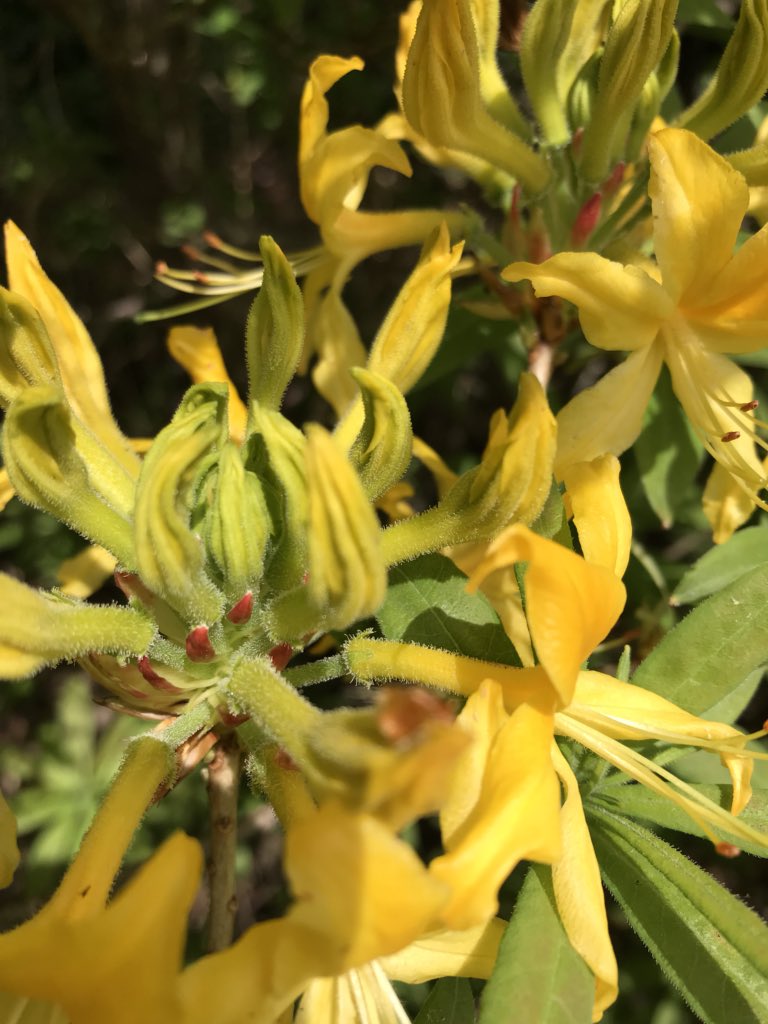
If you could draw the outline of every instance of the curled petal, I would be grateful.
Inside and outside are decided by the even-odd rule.
[[[507,922],[497,918],[493,918],[486,923],[462,931],[440,930],[417,940],[400,952],[382,958],[380,963],[388,977],[411,984],[416,984],[442,977],[459,977],[488,978],[495,965],[499,946]]]
[[[714,463],[704,490],[702,503],[704,513],[713,531],[713,539],[716,544],[721,544],[728,540],[737,529],[747,521],[754,512],[755,508],[751,495],[739,486],[729,472],[719,463]],[[764,469],[768,474],[768,466],[764,465]]]
[[[622,578],[629,560],[632,532],[630,515],[619,484],[620,463],[614,455],[606,455],[591,461],[569,466],[564,473],[564,480],[582,550],[587,561],[604,566]]]
[[[651,344],[657,335],[660,324],[673,312],[674,308],[665,290],[642,270],[632,266],[625,266],[593,253],[560,253],[540,264],[522,262],[512,263],[503,270],[501,276],[508,281],[530,280],[537,296],[560,296],[577,306],[582,327],[588,340],[597,347],[609,350],[634,350]]]
[[[214,331],[209,328],[199,328],[192,326],[175,326],[170,330],[167,340],[167,346],[171,355],[188,373],[193,383],[220,382],[227,384],[229,397],[228,408],[229,426],[230,434],[235,441],[242,442],[245,435],[247,412],[244,404],[227,371]]]

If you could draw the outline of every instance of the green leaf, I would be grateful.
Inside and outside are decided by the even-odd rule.
[[[636,818],[656,826],[704,838],[704,833],[681,807],[644,786],[636,784],[628,784],[605,791],[596,790],[589,796],[589,802],[629,817]],[[768,790],[755,790],[750,804],[739,816],[740,821],[766,833],[766,847],[725,834],[721,835],[723,840],[731,842],[746,852],[762,857],[768,857]],[[730,809],[732,798],[732,786],[723,784],[691,784],[692,788],[723,808]]]
[[[768,661],[768,617],[765,613],[765,596],[768,591],[768,564],[756,568],[703,602],[667,634],[635,672],[633,683],[660,694],[691,713],[703,715],[733,692],[749,674]]]
[[[384,636],[388,639],[422,644],[480,659],[511,665],[521,665],[516,652],[503,630],[496,612],[481,592],[471,595],[466,592],[467,577],[444,555],[430,554],[392,568],[389,575],[390,584],[385,602],[377,614],[377,620]]]
[[[595,979],[583,960],[570,944],[556,907],[549,868],[532,867],[527,874],[512,916],[501,943],[495,968],[483,992],[478,1024],[588,1024],[592,1019]]]
[[[466,978],[446,978],[438,981],[431,991],[414,1021],[414,1024],[473,1024],[475,1017],[475,1005],[470,984]]]
[[[768,562],[768,526],[753,526],[738,531],[728,541],[709,550],[690,567],[679,582],[670,599],[672,605],[692,604],[715,593],[755,567]]]
[[[765,1024],[768,1020],[768,930],[761,919],[701,869],[647,829],[609,813],[591,808],[592,838],[606,884],[621,905],[629,921],[666,974],[705,1024],[724,1024],[732,1021],[741,1024]]]
[[[664,369],[648,407],[644,427],[634,446],[642,484],[648,501],[664,528],[672,527],[677,513],[686,501],[703,453],[703,448],[695,436],[672,388],[668,371]]]

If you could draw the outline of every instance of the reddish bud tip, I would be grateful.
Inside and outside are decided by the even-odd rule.
[[[576,217],[571,232],[571,241],[574,247],[581,248],[595,228],[600,216],[602,201],[602,197],[599,192],[592,195],[583,205]]]
[[[253,596],[251,591],[247,591],[243,597],[227,612],[226,617],[229,621],[235,624],[242,624],[248,621],[251,617],[253,609]]]
[[[242,724],[250,718],[250,715],[246,713],[242,714],[233,713],[223,708],[219,712],[220,719],[223,724],[230,727],[236,727]]]
[[[138,659],[137,665],[140,672],[144,679],[157,689],[169,693],[179,694],[184,691],[173,684],[154,670],[148,657],[145,655]]]
[[[205,625],[201,625],[191,630],[186,639],[186,652],[187,656],[191,661],[198,662],[206,662],[212,660],[215,656],[215,652],[210,642],[209,635],[209,628]]]
[[[146,693],[133,688],[125,686],[122,691],[128,696],[136,700],[146,700],[149,695]]]
[[[715,851],[720,855],[726,858],[731,859],[739,856],[742,852],[740,848],[728,842],[718,842],[715,847]]]
[[[275,752],[274,761],[277,766],[283,770],[288,771],[298,771],[298,766],[284,749],[280,748]]]
[[[740,406],[740,410],[743,412],[747,412],[755,410],[758,407],[759,403],[756,399],[750,401],[745,403]]]
[[[293,647],[289,644],[283,643],[270,650],[269,655],[275,669],[279,671],[285,667],[293,655]]]
[[[572,152],[576,157],[580,153],[584,132],[584,127],[579,127],[574,133],[571,140],[571,146]]]
[[[306,585],[308,583],[309,577],[309,571],[305,570],[303,574],[302,579],[301,581],[302,585]]]
[[[734,441],[740,438],[741,434],[739,431],[730,431],[721,436],[721,441],[725,443]]]
[[[134,573],[127,572],[116,570],[114,573],[114,579],[116,584],[126,597],[129,598],[133,596],[133,590],[130,584],[138,578]]]
[[[608,178],[606,180],[602,188],[602,196],[609,197],[614,194],[623,181],[626,166],[625,162],[621,161],[616,164]]]
[[[521,188],[519,184],[516,184],[513,189],[510,207],[508,216],[510,220],[519,223],[520,219],[520,202]]]

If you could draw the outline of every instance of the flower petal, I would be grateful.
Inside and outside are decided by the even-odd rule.
[[[446,843],[447,853],[430,862],[430,872],[450,886],[452,895],[442,915],[450,928],[468,928],[488,920],[496,911],[498,889],[517,863],[524,858],[550,863],[560,856],[559,791],[549,752],[553,727],[552,712],[523,703],[503,723],[492,740],[477,801],[461,826]],[[496,689],[489,680],[480,699],[497,700]]]
[[[673,128],[660,131],[649,137],[648,144],[651,166],[649,189],[653,210],[655,251],[662,273],[663,286],[675,301],[689,307],[706,301],[707,293],[730,259],[749,200],[748,189],[744,178],[722,157],[691,132]]]
[[[84,599],[96,592],[112,575],[116,566],[116,557],[99,545],[90,545],[74,556],[63,561],[57,569],[57,578],[62,592],[71,596]]]
[[[563,838],[563,855],[552,867],[553,886],[559,913],[571,944],[586,962],[595,977],[595,997],[593,1021],[600,1021],[605,1009],[615,1001],[618,991],[618,969],[609,934],[600,871],[585,818],[577,780],[558,747],[553,743],[552,757],[555,768],[565,790],[565,798],[561,811],[561,823]]]
[[[525,578],[526,609],[533,642],[541,664],[556,690],[564,707],[570,703],[581,663],[606,636],[624,608],[626,589],[613,572],[599,565],[594,565],[555,542],[539,536],[519,523],[505,530],[490,546],[488,556],[472,577],[471,584],[476,585],[491,571],[516,562],[528,562]]]
[[[614,455],[606,455],[588,462],[573,464],[566,469],[563,476],[583,554],[588,561],[612,570],[620,579],[624,575],[629,559],[632,531],[630,515],[619,484],[620,463]]]
[[[615,262],[593,253],[580,253],[560,253],[539,264],[520,262],[510,264],[500,273],[503,279],[514,282],[529,279],[537,296],[560,296],[577,306],[583,331],[590,343],[605,350],[633,350],[652,344],[660,325],[675,310],[665,290],[640,269]]]
[[[507,923],[500,918],[493,918],[486,923],[461,931],[443,930],[432,933],[416,941],[401,951],[381,959],[380,963],[387,975],[391,978],[411,984],[416,984],[442,977],[457,977],[488,978],[495,966],[499,945]]]
[[[606,453],[620,455],[633,444],[641,431],[644,412],[657,381],[662,361],[662,347],[657,343],[633,353],[623,362],[611,370],[594,385],[579,393],[561,409],[557,417],[558,431],[558,444],[554,475],[561,480],[567,467],[575,463],[586,462]]]
[[[736,530],[748,520],[755,510],[755,505],[750,494],[738,486],[731,474],[719,463],[715,463],[709,476],[704,490],[702,502],[704,513],[713,530],[713,539],[716,544],[721,544],[728,540]],[[768,465],[764,464],[764,471],[768,472]]]
[[[210,328],[199,328],[192,326],[176,326],[170,330],[167,340],[167,346],[171,355],[188,373],[193,383],[220,382],[228,384],[229,397],[228,410],[230,436],[239,444],[243,441],[246,429],[247,411],[244,404],[227,371],[214,331]]]

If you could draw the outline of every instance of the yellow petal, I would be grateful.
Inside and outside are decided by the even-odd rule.
[[[421,438],[413,437],[413,454],[429,471],[433,475],[439,498],[443,498],[459,477],[454,471],[450,469],[438,453],[428,445]]]
[[[530,280],[537,296],[560,296],[577,306],[584,334],[593,345],[606,350],[633,350],[652,344],[660,325],[675,310],[665,290],[640,269],[615,262],[593,253],[580,253],[560,253],[539,264],[522,262],[512,263],[503,270],[501,276],[508,281]]]
[[[303,818],[289,831],[286,841],[285,868],[297,902],[290,912],[293,920],[323,936],[326,950],[335,963],[335,974],[401,949],[421,935],[433,929],[447,894],[446,887],[428,872],[412,849],[371,816],[351,813],[336,804],[326,804],[312,817]]]
[[[341,416],[358,396],[358,388],[349,370],[365,364],[367,353],[362,343],[354,320],[343,302],[336,286],[332,286],[318,304],[313,321],[313,343],[318,359],[312,371],[312,378],[316,388],[332,406],[337,416]]]
[[[401,951],[381,959],[380,963],[387,975],[396,980],[416,984],[442,977],[461,977],[484,978],[489,977],[495,965],[500,942],[507,923],[499,918],[493,918],[488,922],[462,931],[440,930],[419,939]]]
[[[657,381],[662,361],[662,347],[657,343],[631,354],[628,358],[610,371],[593,386],[582,391],[567,403],[557,416],[558,444],[554,475],[560,480],[569,465],[589,461],[608,452],[619,456],[634,443],[642,428],[644,412]]]
[[[620,463],[614,455],[605,455],[590,462],[578,463],[567,467],[563,476],[583,554],[588,561],[609,569],[619,578],[623,577],[629,560],[632,532],[630,515],[619,484]]]
[[[704,513],[712,529],[714,543],[721,544],[728,540],[736,530],[746,522],[755,511],[755,505],[750,494],[740,487],[729,472],[719,463],[715,463],[705,485],[702,501]],[[764,461],[763,469],[768,475],[768,466]]]
[[[542,666],[556,690],[563,705],[567,706],[571,699],[581,663],[606,636],[624,608],[626,589],[613,572],[599,565],[593,565],[563,546],[539,536],[519,523],[505,530],[491,545],[487,558],[472,577],[471,583],[476,586],[490,571],[519,562],[528,562],[525,578],[527,616],[535,648]]]
[[[89,597],[107,581],[115,570],[116,560],[112,554],[98,545],[91,545],[71,558],[67,559],[60,564],[57,571],[57,578],[63,593],[82,599]]]
[[[0,792],[0,888],[5,888],[11,883],[15,870],[20,860],[20,856],[16,840],[16,824],[14,815]]]
[[[60,291],[44,272],[29,241],[12,221],[5,224],[5,246],[10,288],[23,296],[36,308],[47,330],[54,348],[65,393],[75,413],[105,444],[125,468],[135,477],[140,466],[113,418],[109,402],[102,364],[97,351],[84,325]]]
[[[563,838],[563,855],[552,867],[553,884],[558,911],[571,944],[587,964],[595,977],[595,995],[593,1021],[600,1021],[603,1011],[615,1001],[618,991],[618,969],[609,934],[600,871],[585,818],[577,780],[558,747],[553,743],[552,755],[554,766],[565,790],[565,798],[561,812],[561,823]]]
[[[176,326],[170,330],[167,340],[167,346],[171,355],[188,373],[193,383],[222,382],[228,385],[229,398],[228,411],[230,436],[238,443],[242,443],[245,435],[247,415],[245,406],[228,374],[214,331],[209,328],[199,328],[192,326]]]
[[[670,371],[673,388],[695,430],[710,453],[748,493],[755,493],[766,485],[766,477],[755,448],[755,427],[754,412],[740,407],[750,403],[753,395],[752,381],[746,372],[725,356],[708,350],[686,323],[676,320],[667,325],[662,332],[666,361]]]
[[[4,510],[8,502],[15,496],[15,491],[11,483],[5,468],[0,468],[0,511]]]
[[[588,671],[580,673],[572,703],[567,714],[599,729],[602,733],[615,739],[658,739],[672,745],[692,745],[711,750],[718,754],[731,775],[733,786],[732,813],[737,814],[747,805],[751,796],[750,780],[753,762],[744,748],[746,740],[743,734],[729,725],[699,718],[649,690],[623,682],[601,673]]]
[[[325,95],[335,83],[351,71],[364,69],[364,62],[359,57],[345,58],[328,55],[322,55],[315,60],[310,67],[308,80],[304,88],[301,104],[300,122],[299,161],[300,166],[310,157],[318,144],[325,137],[329,115],[329,108]]]
[[[448,927],[462,929],[487,921],[496,911],[498,889],[517,863],[524,858],[551,863],[560,856],[559,789],[550,756],[553,721],[552,712],[524,703],[501,724],[489,747],[481,786],[476,804],[446,845],[447,852],[430,862],[430,872],[450,886],[452,896],[442,915]],[[489,698],[493,687],[486,687]]]
[[[653,208],[655,253],[662,271],[663,286],[675,301],[687,306],[706,302],[707,292],[730,259],[742,221],[748,206],[748,189],[744,178],[721,156],[716,153],[693,133],[680,129],[668,128],[649,136],[648,142],[651,170],[649,190]]]

